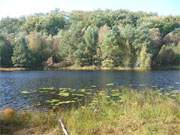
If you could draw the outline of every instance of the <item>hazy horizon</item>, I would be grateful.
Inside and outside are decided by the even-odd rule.
[[[149,13],[149,12],[156,13],[159,15],[180,15],[180,1],[178,0],[128,0],[124,1],[120,0],[85,0],[55,0],[45,0],[41,1],[33,0],[25,0],[27,1],[21,0],[4,0],[0,1],[0,18],[11,17],[18,17],[30,15],[37,13],[46,13],[58,8],[61,11],[67,11],[80,10],[84,11],[103,10],[109,9],[112,10],[120,10],[118,9],[133,11],[141,11]]]

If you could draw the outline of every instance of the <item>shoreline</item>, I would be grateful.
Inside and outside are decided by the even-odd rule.
[[[19,68],[11,67],[9,68],[0,68],[0,73],[2,71],[3,72],[7,72],[20,71],[25,71],[29,69],[25,68]]]
[[[160,67],[149,69],[144,69],[137,67],[133,68],[127,67],[116,67],[112,68],[104,67],[88,66],[80,67],[72,66],[68,66],[70,67],[48,67],[40,69],[40,68],[35,69],[23,68],[10,67],[8,68],[0,68],[0,72],[5,72],[22,71],[34,71],[38,70],[43,71],[58,71],[62,70],[79,71],[140,71],[138,72],[142,71],[146,71],[163,70],[180,70],[180,66],[172,66]]]
[[[104,67],[89,66],[79,67],[73,66],[69,66],[71,67],[63,67],[55,69],[57,68],[54,69],[56,70],[65,70],[80,71],[144,71],[144,69],[138,68],[131,68],[117,67],[112,68]],[[50,69],[51,71],[51,68]]]

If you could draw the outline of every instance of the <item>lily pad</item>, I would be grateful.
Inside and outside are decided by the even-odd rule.
[[[48,93],[53,90],[55,89],[53,88],[40,88],[39,91],[41,93]]]
[[[119,90],[111,90],[111,92],[119,92]]]
[[[81,93],[74,93],[71,95],[75,96],[84,97],[85,95]]]
[[[58,99],[49,99],[51,100],[47,100],[46,102],[51,103],[55,103],[61,101]]]
[[[38,90],[54,90],[54,88],[52,87],[50,88],[41,88]]]
[[[87,95],[91,95],[93,93],[89,92],[84,93]]]
[[[65,104],[75,103],[77,101],[71,100],[73,101],[64,101],[56,103],[55,106],[57,106]]]
[[[86,92],[86,90],[84,89],[79,90],[82,92]]]
[[[22,94],[30,94],[32,92],[26,91],[21,91]]]
[[[67,97],[70,95],[68,92],[60,92],[58,95],[60,96]]]
[[[114,83],[109,83],[107,84],[105,85],[107,86],[114,86]]]
[[[96,88],[96,86],[95,85],[91,85],[92,88]]]

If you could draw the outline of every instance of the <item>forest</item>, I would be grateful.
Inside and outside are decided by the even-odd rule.
[[[20,67],[34,69],[32,68],[47,67],[59,67],[77,66],[81,67],[88,66],[115,68],[113,67],[131,68],[150,69],[167,66],[176,66],[180,65],[180,16],[160,16],[155,13],[136,12],[132,12],[125,10],[107,10],[85,11],[80,11],[64,12],[57,9],[46,14],[42,13],[16,18],[11,18],[7,17],[0,20],[0,67]]]

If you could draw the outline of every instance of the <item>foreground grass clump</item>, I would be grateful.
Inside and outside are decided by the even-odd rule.
[[[67,113],[67,111],[63,116],[66,121],[67,129],[69,129],[72,134],[86,134],[90,135],[95,134],[136,134],[141,135],[148,134],[163,134],[161,135],[170,134],[180,134],[180,109],[179,94],[174,94],[173,96],[177,98],[170,98],[171,94],[163,94],[157,91],[142,91],[124,90],[118,91],[120,90],[114,90],[108,95],[104,92],[100,92],[93,100],[89,105],[83,106],[77,110],[72,110]]]
[[[98,92],[94,97],[90,103],[79,107],[68,110],[67,109],[63,111],[62,109],[55,112],[51,111],[42,113],[38,112],[34,112],[32,113],[28,112],[24,117],[26,116],[25,120],[21,122],[23,126],[22,126],[21,130],[14,132],[17,134],[26,134],[29,132],[33,134],[42,134],[46,133],[53,134],[63,134],[60,126],[58,122],[58,118],[62,118],[67,129],[70,134],[75,135],[104,135],[108,134],[115,135],[129,135],[133,134],[142,135],[156,134],[165,135],[173,134],[175,135],[180,133],[180,94],[171,92],[171,93],[166,92],[162,93],[159,91],[146,90],[142,91],[131,90],[122,88],[124,89],[118,90],[106,90]]]
[[[51,111],[47,112],[32,112],[28,111],[30,112],[18,112],[17,111],[16,116],[12,117],[12,119],[3,119],[3,117],[1,117],[0,122],[0,134],[10,135],[14,134],[16,135],[33,134],[43,134],[47,132],[52,132],[49,130],[57,128],[55,127],[58,127],[57,117],[56,113]],[[3,114],[0,115],[3,116]]]

